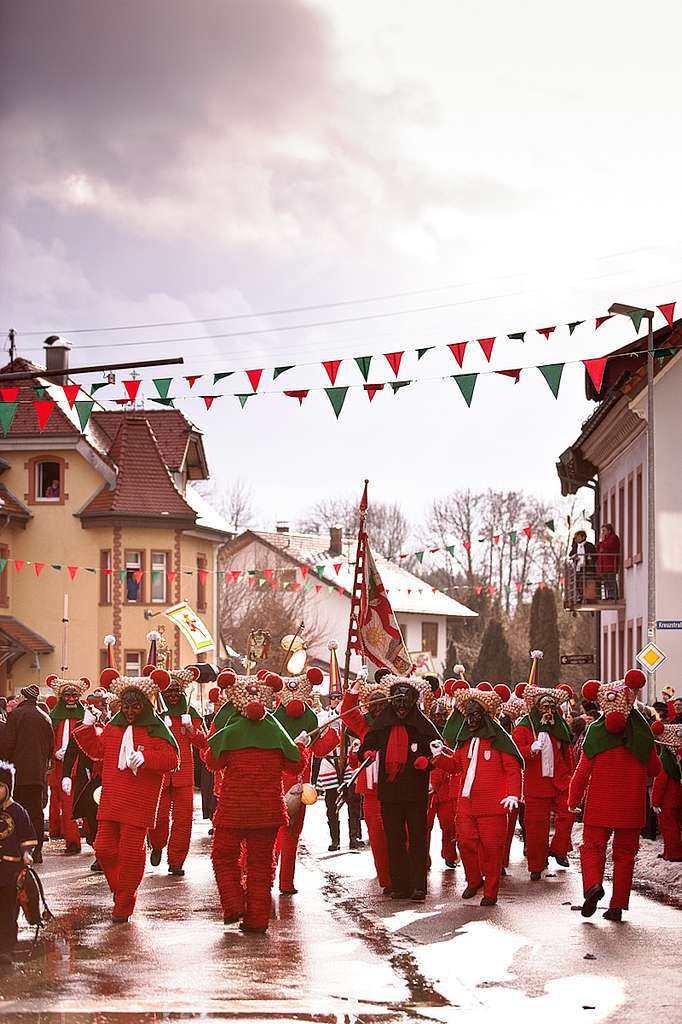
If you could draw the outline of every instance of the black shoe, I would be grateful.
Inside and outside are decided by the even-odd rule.
[[[128,923],[130,917],[124,916],[118,916],[112,915],[112,923],[119,924]]]
[[[98,860],[95,859],[90,866],[90,871],[96,873],[103,873],[103,870]]]
[[[618,908],[610,908],[602,915],[605,920],[620,922],[622,921],[622,909]]]
[[[349,849],[352,850],[361,849],[365,847],[364,841],[357,839],[352,839],[349,843]]]
[[[79,845],[72,843],[66,845],[64,853],[65,856],[73,856],[81,854],[81,849]]]
[[[34,865],[43,863],[43,858],[41,850],[36,850],[33,855],[33,861]]]
[[[184,868],[180,867],[171,867],[169,866],[168,870],[168,874],[174,876],[179,877],[183,877],[185,874]]]
[[[152,849],[150,855],[150,864],[153,866],[157,866],[160,864],[162,856],[162,849]]]
[[[391,893],[391,899],[396,900],[408,900],[412,898],[412,893],[408,892],[401,892],[395,891]]]
[[[213,827],[209,828],[207,835],[212,836],[214,831]]]
[[[490,897],[484,896],[480,902],[480,906],[485,907],[489,907],[497,905],[497,900]]]
[[[298,892],[298,890],[294,888],[287,890],[280,889],[280,895],[296,895]]]
[[[228,925],[236,923],[241,921],[242,913],[236,913],[229,915],[224,915],[224,925]]]
[[[559,855],[554,853],[550,851],[549,855],[555,860],[557,864],[565,868],[570,867],[570,863],[566,855]]]
[[[482,882],[475,886],[467,885],[461,896],[462,899],[469,899],[476,895],[481,888],[483,883]]]
[[[501,876],[506,877],[507,875],[507,870],[504,866],[501,870]]]
[[[446,868],[453,869],[457,867],[457,863],[453,861],[445,861]]]
[[[328,848],[329,853],[330,852],[335,852],[339,851],[340,848],[339,844],[331,844]]]
[[[267,931],[267,927],[255,927],[247,925],[243,920],[239,925],[239,928],[242,932],[250,934],[265,934]]]
[[[424,902],[426,899],[426,892],[422,890],[415,890],[411,896],[411,900],[415,902]]]
[[[537,881],[541,880],[542,876],[542,872],[538,871],[534,871],[530,873],[530,880],[533,881]]]
[[[595,913],[599,901],[604,895],[604,890],[600,883],[590,887],[585,896],[581,913],[583,917],[591,917]]]

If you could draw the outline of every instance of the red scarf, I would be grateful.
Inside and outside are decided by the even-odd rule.
[[[391,729],[386,747],[385,764],[386,775],[389,782],[394,782],[398,774],[405,768],[407,760],[409,736],[406,727],[402,725],[394,725]]]

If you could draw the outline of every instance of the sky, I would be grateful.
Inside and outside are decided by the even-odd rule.
[[[143,372],[150,394],[152,376],[239,371],[213,389],[207,376],[194,386],[200,394],[250,392],[244,369],[265,369],[259,390],[310,390],[302,407],[289,397],[221,398],[208,412],[183,381],[172,387],[180,408],[203,430],[213,476],[224,490],[238,477],[251,483],[262,525],[297,518],[321,497],[359,493],[366,476],[374,499],[400,502],[410,519],[419,519],[429,501],[456,488],[521,488],[551,501],[560,495],[554,464],[590,412],[580,362],[566,366],[557,402],[537,370],[527,370],[518,384],[494,373],[479,377],[470,410],[449,375],[459,371],[447,344],[496,336],[491,364],[475,344],[468,346],[462,373],[594,358],[634,339],[631,323],[615,318],[595,332],[592,323],[614,301],[653,306],[682,297],[682,72],[679,56],[682,8],[671,2],[576,2],[564,11],[534,0],[469,5],[422,1],[182,0],[23,0],[0,13],[0,262],[0,333],[16,328],[19,354],[38,360],[45,335],[61,333],[73,343],[72,364],[183,355],[186,366]],[[400,379],[426,379],[393,395],[386,387],[371,404],[360,386],[351,387],[338,422],[322,389],[330,384],[320,362],[342,358],[337,386],[363,384],[352,357],[374,354],[370,382],[395,379],[383,354],[403,350]],[[225,317],[210,324],[109,331],[100,328]],[[565,327],[546,340],[534,329],[585,319],[571,337]],[[269,367],[298,364],[274,383]],[[414,349],[437,346],[418,362]],[[525,344],[505,338],[527,330]]]

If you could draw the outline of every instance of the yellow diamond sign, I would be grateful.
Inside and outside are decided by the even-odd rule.
[[[636,659],[644,669],[650,672],[656,671],[663,663],[666,659],[666,655],[651,641],[636,655]]]

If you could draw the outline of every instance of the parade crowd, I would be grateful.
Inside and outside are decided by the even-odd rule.
[[[125,924],[134,912],[147,860],[157,867],[165,853],[169,875],[181,878],[190,846],[195,783],[201,784],[205,815],[211,817],[211,855],[223,920],[247,933],[265,933],[271,920],[271,893],[277,871],[280,894],[294,895],[297,851],[307,806],[324,796],[332,851],[340,849],[340,810],[347,807],[349,848],[363,847],[361,823],[365,822],[379,889],[387,899],[421,902],[427,898],[431,831],[439,823],[442,859],[449,868],[461,862],[467,882],[460,896],[491,908],[497,903],[517,828],[522,836],[530,883],[539,883],[551,860],[568,869],[574,822],[581,819],[582,916],[591,917],[603,897],[607,847],[612,843],[612,893],[604,918],[619,922],[628,906],[641,831],[657,819],[666,861],[682,861],[682,700],[669,699],[648,708],[639,700],[646,678],[638,669],[611,683],[588,681],[577,695],[567,686],[540,685],[541,652],[532,652],[528,682],[515,687],[466,682],[462,665],[442,686],[436,677],[401,677],[384,668],[331,694],[324,709],[318,692],[324,676],[317,667],[292,678],[264,670],[244,676],[222,669],[209,695],[212,713],[204,719],[187,698],[200,673],[196,666],[168,671],[156,665],[156,637],[151,633],[149,661],[141,677],[122,677],[114,667],[113,637],[105,638],[110,661],[94,691],[88,679],[46,678],[52,694],[43,704],[38,686],[30,685],[1,710],[0,725],[0,963],[11,964],[22,892],[35,864],[42,864],[46,779],[49,792],[48,835],[64,841],[64,856],[80,854],[83,837],[96,853],[90,870],[104,875],[113,896],[112,922]]]

